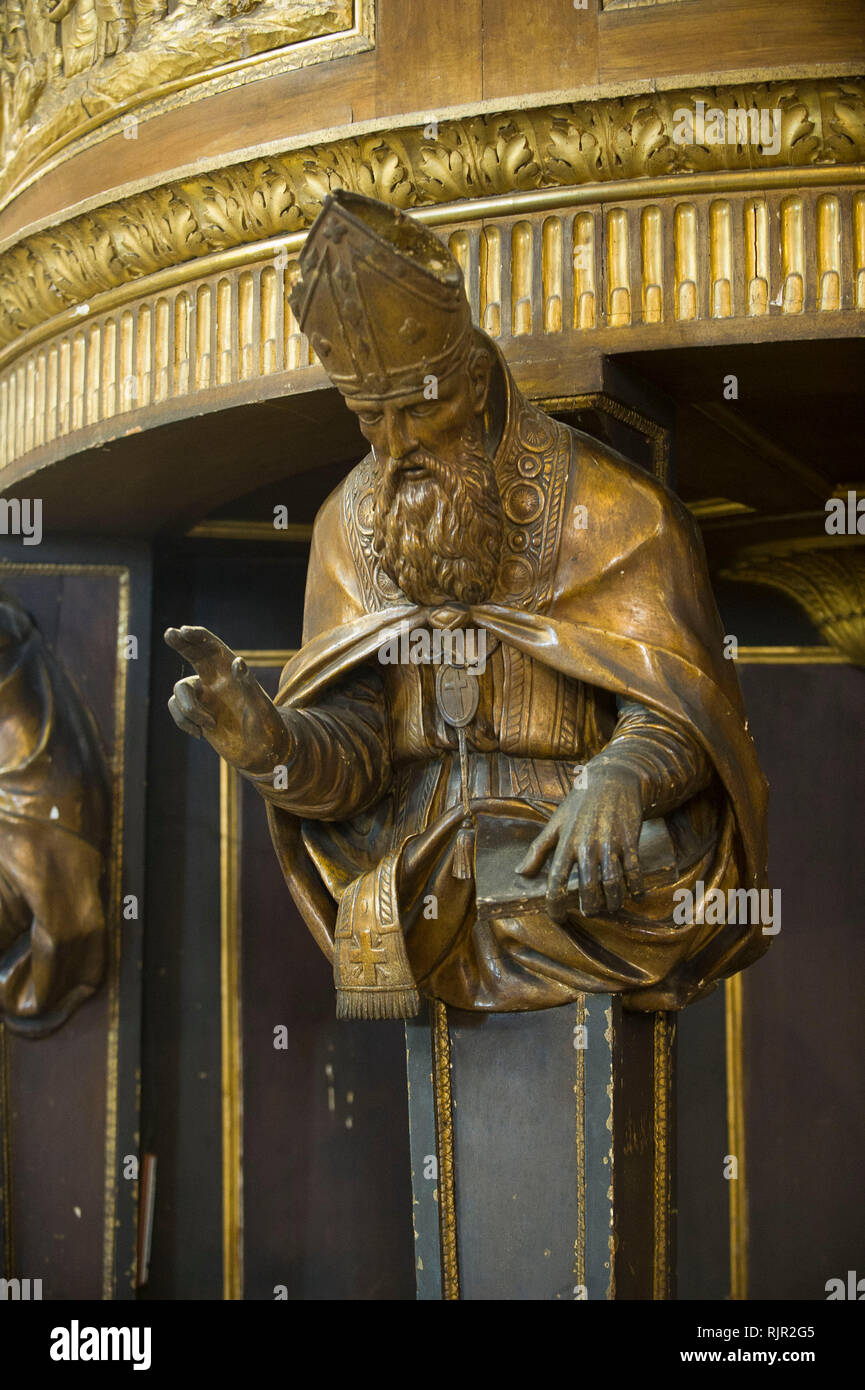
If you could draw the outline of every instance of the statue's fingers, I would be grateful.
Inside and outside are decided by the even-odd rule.
[[[526,854],[516,868],[516,872],[524,876],[532,877],[538,872],[549,852],[556,844],[559,838],[559,829],[551,820],[543,828],[533,841]]]
[[[214,716],[207,710],[202,702],[203,687],[200,678],[196,676],[178,681],[174,688],[174,696],[181,713],[185,718],[200,727],[214,728],[217,724]]]
[[[201,729],[185,717],[182,712],[175,696],[171,696],[168,702],[168,708],[178,728],[196,738],[201,738]]]
[[[618,855],[611,850],[609,845],[605,845],[602,855],[601,868],[601,883],[607,908],[610,913],[616,912],[621,908],[624,898],[625,889],[623,871]]]
[[[166,644],[185,658],[190,660],[202,653],[206,646],[205,637],[209,635],[206,629],[190,625],[185,625],[179,628],[173,627],[167,628],[164,633],[164,640]]]
[[[596,841],[582,844],[578,857],[580,884],[579,892],[580,900],[580,911],[589,917],[602,909],[602,897],[598,879],[600,868],[600,858],[599,847]]]
[[[569,836],[561,835],[551,860],[547,877],[547,912],[554,921],[563,922],[566,918],[567,912],[566,901],[567,887],[575,857]]]
[[[176,651],[186,660],[208,681],[217,675],[226,674],[234,660],[234,653],[214,634],[202,627],[192,626],[183,626],[179,628],[168,628],[163,636],[167,645]]]
[[[628,843],[623,847],[622,856],[622,863],[629,892],[633,897],[638,898],[643,895],[644,888],[642,872],[637,848],[635,844]]]

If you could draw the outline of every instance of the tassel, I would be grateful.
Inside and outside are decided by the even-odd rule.
[[[337,989],[336,1017],[340,1020],[363,1019],[408,1019],[416,1016],[420,1010],[420,997],[414,986],[384,990],[366,989]]]
[[[471,817],[467,816],[462,823],[456,837],[452,874],[457,879],[466,880],[471,878],[473,873],[475,834],[475,828]]]

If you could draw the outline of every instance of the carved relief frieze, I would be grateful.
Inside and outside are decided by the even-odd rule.
[[[0,197],[6,197],[73,141],[91,140],[99,133],[110,133],[171,100],[187,100],[262,74],[262,64],[268,61],[270,73],[372,46],[372,6],[351,0],[5,0],[0,10]]]

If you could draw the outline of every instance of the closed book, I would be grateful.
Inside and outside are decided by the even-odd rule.
[[[513,817],[499,817],[481,813],[476,816],[475,873],[477,914],[481,920],[542,910],[547,889],[547,871],[550,855],[532,878],[519,874],[517,868],[543,827],[543,822]],[[679,875],[675,848],[665,820],[657,817],[643,822],[638,845],[638,855],[646,890],[674,883]],[[575,863],[569,878],[565,898],[567,906],[579,907],[579,871]]]

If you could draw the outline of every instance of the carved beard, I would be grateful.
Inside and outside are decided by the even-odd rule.
[[[430,604],[454,599],[465,604],[483,602],[491,595],[497,575],[503,535],[502,510],[494,466],[479,440],[460,439],[452,459],[442,459],[417,449],[406,462],[426,468],[430,476],[415,480],[402,472],[406,461],[386,460],[376,499],[373,526],[373,547],[385,572],[413,603]]]

